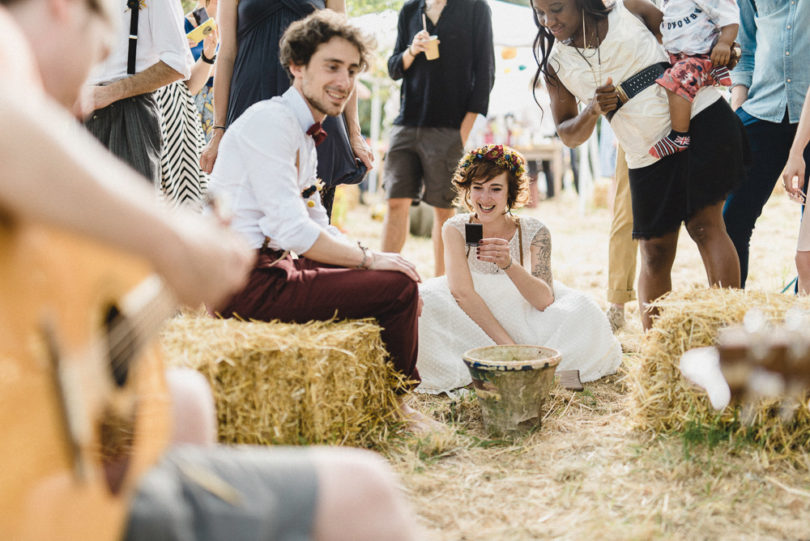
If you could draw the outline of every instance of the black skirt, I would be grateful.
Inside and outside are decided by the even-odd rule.
[[[690,127],[691,143],[688,150],[665,157],[648,166],[629,170],[634,226],[633,239],[648,239],[662,236],[678,230],[682,222],[687,222],[697,211],[724,200],[729,192],[739,183],[745,173],[745,167],[750,161],[750,152],[746,135],[741,122],[724,99],[719,99],[692,119]]]

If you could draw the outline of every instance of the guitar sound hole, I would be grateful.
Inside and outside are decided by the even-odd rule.
[[[111,304],[105,315],[105,322],[107,341],[107,349],[110,372],[114,382],[119,387],[123,387],[128,380],[130,363],[133,358],[137,348],[135,332],[131,322],[122,314],[117,306]]]

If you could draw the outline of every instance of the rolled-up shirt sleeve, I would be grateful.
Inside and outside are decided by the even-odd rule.
[[[490,95],[495,79],[495,63],[491,14],[489,6],[484,2],[477,2],[474,8],[475,12],[474,27],[473,31],[475,48],[473,59],[474,82],[467,108],[468,112],[478,113],[487,116]]]
[[[732,82],[734,86],[740,85],[750,88],[752,83],[754,68],[754,60],[756,49],[756,24],[754,14],[754,10],[751,0],[740,0],[739,3],[740,26],[738,32],[737,40],[740,44],[742,53],[739,61],[735,68],[731,71]]]
[[[289,135],[300,129],[293,115],[274,116],[275,129],[269,129],[264,115],[253,115],[241,133],[239,141],[243,163],[246,171],[248,184],[263,215],[259,220],[259,227],[264,235],[271,238],[275,244],[300,254],[309,250],[322,232],[327,230],[313,219],[303,198],[297,181],[296,154],[298,150],[295,139]]]
[[[184,24],[182,8],[180,2],[169,0],[152,0],[148,11],[150,19],[150,27],[152,34],[152,42],[160,60],[179,73],[186,79],[190,77],[193,60],[184,31]]]

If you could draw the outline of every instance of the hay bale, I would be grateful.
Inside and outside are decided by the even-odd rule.
[[[162,334],[162,343],[169,365],[194,368],[206,377],[212,387],[217,409],[219,440],[224,443],[275,444],[333,444],[372,447],[383,443],[391,427],[397,423],[395,389],[402,384],[403,377],[393,369],[380,336],[380,328],[373,320],[317,321],[301,324],[252,322],[187,315],[182,315],[170,321]]]
[[[697,425],[711,429],[722,430],[733,438],[744,438],[758,443],[773,457],[790,455],[795,451],[805,450],[810,442],[810,415],[805,404],[801,406],[792,420],[783,422],[779,416],[779,400],[763,399],[749,406],[754,417],[747,423],[741,423],[741,405],[734,404],[719,413],[713,409],[705,393],[680,375],[679,364],[681,355],[689,349],[714,345],[720,328],[740,323],[748,310],[758,308],[774,323],[782,323],[785,312],[792,307],[810,308],[810,298],[788,295],[728,289],[701,289],[667,294],[656,302],[660,312],[652,328],[643,338],[639,357],[629,363],[627,376],[630,389],[631,417],[636,428],[657,432],[682,432]]]

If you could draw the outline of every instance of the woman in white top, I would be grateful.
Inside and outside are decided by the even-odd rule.
[[[659,42],[662,13],[647,0],[617,0],[608,7],[600,0],[531,0],[539,30],[534,45],[539,66],[536,78],[544,77],[549,89],[552,113],[562,142],[571,147],[584,143],[590,136],[601,114],[608,118],[619,143],[625,150],[628,164],[634,221],[633,237],[639,239],[642,258],[638,290],[644,329],[652,324],[649,303],[671,289],[671,271],[675,255],[680,224],[685,221],[687,230],[699,248],[710,285],[738,287],[740,282],[739,261],[722,219],[722,207],[726,195],[742,175],[748,151],[741,124],[715,88],[706,86],[697,93],[692,106],[691,145],[687,151],[660,158],[652,157],[647,150],[671,131],[667,96],[662,86],[653,83],[667,65],[668,56]]]
[[[419,345],[417,363],[422,382],[417,391],[438,393],[469,384],[471,379],[462,359],[464,352],[475,347],[497,344],[527,344],[548,346],[559,350],[563,358],[557,370],[579,370],[581,381],[591,381],[615,372],[621,361],[621,350],[603,313],[590,297],[553,281],[550,263],[551,241],[549,230],[537,218],[511,215],[511,210],[522,206],[527,199],[529,181],[522,156],[510,148],[499,145],[487,145],[469,152],[460,163],[452,181],[459,195],[457,203],[465,205],[471,213],[457,215],[446,222],[442,229],[446,275],[426,281],[419,288],[424,304],[419,321]],[[482,224],[483,238],[476,247],[465,245],[465,225],[469,223]]]

